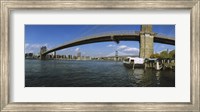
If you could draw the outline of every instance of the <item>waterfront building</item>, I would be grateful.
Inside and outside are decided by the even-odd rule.
[[[56,58],[56,51],[54,51],[53,54],[53,58]]]
[[[66,55],[62,55],[61,57],[62,59],[66,59]]]
[[[30,59],[32,59],[34,55],[32,54],[34,53],[26,53],[25,56],[25,58]]]
[[[57,60],[58,59],[62,57],[60,55],[56,55]]]
[[[77,55],[77,60],[81,60],[81,52],[78,52]]]
[[[73,60],[76,60],[77,58],[77,56],[73,56]]]
[[[81,58],[81,60],[85,60],[85,56],[81,56],[80,60]]]
[[[89,56],[85,56],[85,60],[91,60],[91,57]]]
[[[71,60],[72,60],[72,55],[68,55],[68,59]]]

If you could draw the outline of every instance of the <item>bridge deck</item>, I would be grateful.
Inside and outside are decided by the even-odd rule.
[[[137,33],[133,34],[125,34],[109,35],[105,35],[93,37],[84,38],[71,42],[64,44],[60,46],[54,48],[45,52],[45,53],[42,54],[45,55],[52,52],[66,48],[67,48],[80,45],[93,43],[102,42],[117,41],[115,42],[122,41],[140,41],[140,35]],[[172,45],[175,45],[175,39],[173,38],[168,38],[163,36],[159,36],[155,35],[154,38],[154,42],[156,43],[160,43]]]

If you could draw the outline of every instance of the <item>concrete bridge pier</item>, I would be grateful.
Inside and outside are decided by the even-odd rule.
[[[140,58],[150,58],[151,54],[152,55],[154,51],[153,46],[154,48],[153,42],[154,44],[154,33],[152,31],[152,25],[143,25],[141,26],[140,37],[140,52],[139,54]]]
[[[45,60],[46,59],[46,55],[44,55],[40,54],[40,60]]]
[[[46,58],[46,54],[42,54],[45,53],[47,51],[47,47],[46,46],[42,46],[40,49],[40,58],[41,60],[45,60]]]

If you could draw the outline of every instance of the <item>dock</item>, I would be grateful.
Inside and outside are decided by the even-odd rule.
[[[152,58],[148,58],[150,59],[145,59],[145,69],[149,68],[157,70],[164,70],[168,69],[175,70],[175,59],[162,59]]]

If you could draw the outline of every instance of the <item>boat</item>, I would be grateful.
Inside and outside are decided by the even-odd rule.
[[[124,59],[123,63],[125,67],[130,68],[134,68],[132,69],[137,68],[144,68],[145,64],[144,65],[145,60],[143,58],[135,57],[128,57]]]

